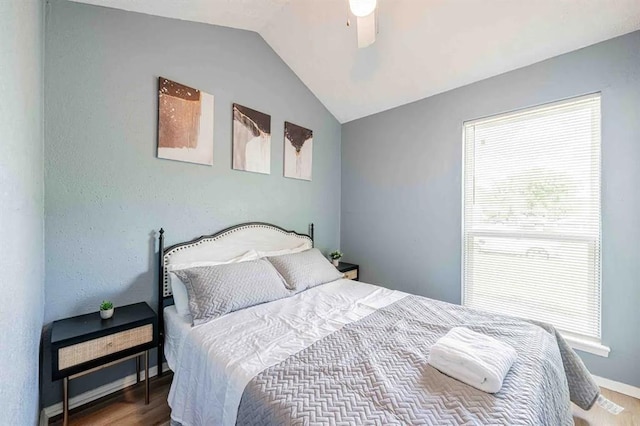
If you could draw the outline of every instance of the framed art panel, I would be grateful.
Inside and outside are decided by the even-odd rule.
[[[243,106],[238,104],[233,104],[233,169],[261,173],[270,175],[271,131],[271,117],[263,113]]]
[[[214,97],[197,89],[160,77],[159,81],[158,124],[158,158],[210,165],[213,165],[213,131],[214,109]]]
[[[284,129],[284,176],[287,177],[311,181],[312,176],[313,132],[310,130],[289,122],[285,122]]]

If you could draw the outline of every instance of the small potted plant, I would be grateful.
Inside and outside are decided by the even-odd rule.
[[[100,315],[102,319],[108,319],[112,317],[114,313],[114,307],[112,302],[110,301],[103,301],[100,306]]]
[[[332,261],[333,265],[337,267],[339,264],[340,259],[343,257],[343,253],[341,251],[337,250],[334,251],[329,254],[331,255],[329,255]]]

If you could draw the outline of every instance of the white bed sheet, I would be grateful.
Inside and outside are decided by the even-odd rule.
[[[248,382],[263,370],[282,361],[342,327],[406,296],[405,293],[354,281],[341,279],[303,292],[295,296],[237,311],[207,323],[189,329],[176,351],[175,343],[180,339],[172,337],[174,376],[168,399],[172,411],[171,418],[184,426],[207,425],[234,425],[242,394]]]
[[[177,364],[179,350],[184,340],[192,328],[192,320],[190,315],[182,316],[177,312],[175,305],[171,305],[164,309],[164,323],[165,333],[164,352],[169,368],[174,371]]]

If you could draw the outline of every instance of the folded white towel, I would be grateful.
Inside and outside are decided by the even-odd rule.
[[[428,362],[435,368],[447,375],[485,392],[492,393],[498,392],[502,386],[503,381],[509,370],[517,358],[517,352],[513,347],[494,338],[463,327],[455,327],[433,345],[431,349]]]

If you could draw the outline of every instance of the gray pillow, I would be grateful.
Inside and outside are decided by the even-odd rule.
[[[194,325],[201,324],[231,312],[255,305],[290,296],[292,292],[286,288],[282,278],[270,263],[264,260],[257,260],[221,265],[197,267],[172,272],[184,282],[187,291],[189,300],[189,309],[193,318]]]
[[[288,288],[298,291],[302,291],[308,288],[334,281],[343,277],[343,274],[338,271],[322,254],[318,249],[313,248],[302,252],[272,257],[267,258],[285,280]]]

